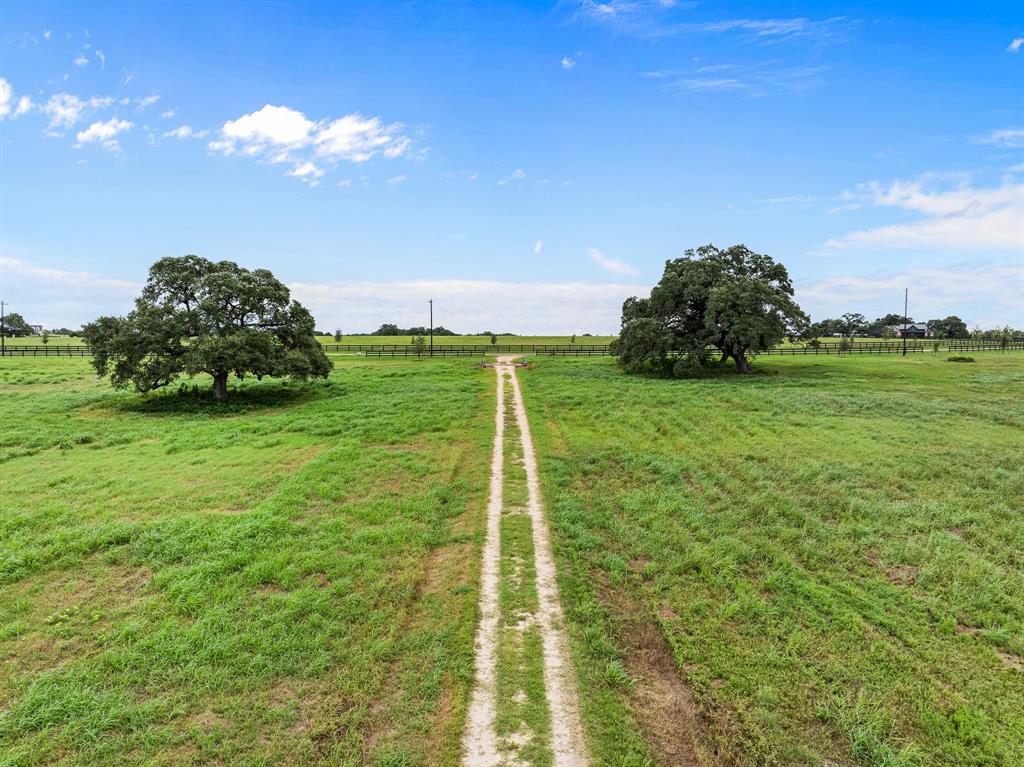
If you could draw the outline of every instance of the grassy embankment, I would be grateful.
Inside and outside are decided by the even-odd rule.
[[[747,765],[1024,765],[1024,406],[1024,353],[975,353],[975,364],[953,364],[934,357],[764,358],[756,362],[758,376],[669,381],[624,375],[611,360],[543,360],[522,375],[545,486],[570,627],[582,672],[581,692],[595,752],[607,764],[681,763],[666,744],[695,726],[697,747],[708,763]]]
[[[0,763],[6,765],[141,764],[336,765],[456,764],[472,665],[479,546],[494,408],[492,374],[452,362],[339,362],[329,381],[302,386],[270,381],[246,383],[222,406],[210,401],[208,392],[141,397],[96,381],[84,359],[10,359],[0,365]]]

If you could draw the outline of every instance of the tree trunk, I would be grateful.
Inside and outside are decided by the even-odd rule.
[[[218,401],[224,401],[227,397],[227,388],[228,372],[217,372],[213,374],[214,381],[213,390],[214,399]]]
[[[733,356],[735,360],[738,373],[743,374],[752,374],[752,369],[746,357],[744,352],[740,351],[741,352],[734,352]]]

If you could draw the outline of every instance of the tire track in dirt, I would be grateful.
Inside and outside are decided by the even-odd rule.
[[[548,527],[541,499],[536,459],[521,391],[511,357],[499,357],[495,367],[497,378],[497,398],[495,437],[485,539],[481,571],[480,620],[476,641],[475,683],[467,716],[467,727],[463,742],[463,764],[467,767],[497,767],[504,762],[495,729],[497,698],[497,670],[499,627],[499,570],[501,550],[500,535],[504,473],[503,439],[505,430],[504,395],[506,383],[511,385],[527,483],[528,509],[531,525],[538,604],[536,620],[542,640],[544,691],[551,717],[551,748],[554,767],[587,767],[589,760],[581,719],[576,672],[566,631]]]
[[[490,482],[480,580],[480,620],[475,641],[475,681],[467,713],[467,723],[463,743],[463,763],[469,767],[497,767],[500,763],[495,725],[497,696],[497,659],[499,604],[500,531],[504,475],[503,441],[504,437],[504,386],[508,368],[497,367],[495,434],[492,453]]]

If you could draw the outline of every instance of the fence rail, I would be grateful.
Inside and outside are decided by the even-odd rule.
[[[522,344],[477,344],[467,345],[445,344],[433,346],[432,356],[451,357],[483,356],[489,354],[514,352],[545,356],[570,356],[574,357],[607,356],[612,353],[610,345]],[[758,353],[762,355],[809,355],[902,354],[904,349],[902,341],[887,342],[822,342],[816,345],[780,347]],[[1005,340],[985,339],[932,339],[907,341],[906,353],[920,353],[930,351],[964,352],[977,351],[1024,350],[1024,337]],[[91,356],[90,347],[83,345],[26,345],[7,345],[2,354],[9,357],[52,357],[69,356],[80,357]],[[368,345],[350,344],[323,344],[326,352],[356,352],[368,357],[399,357],[418,356],[411,345],[393,344]],[[429,348],[419,356],[431,356]]]

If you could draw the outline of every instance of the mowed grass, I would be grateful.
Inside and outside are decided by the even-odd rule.
[[[212,402],[207,388],[140,397],[96,381],[84,359],[0,359],[0,765],[226,764],[237,765],[357,765],[456,764],[467,693],[472,681],[478,556],[494,409],[492,376],[462,361],[338,361],[329,381],[296,386],[274,381],[244,383],[222,406]]]
[[[542,360],[521,375],[538,451],[566,608],[581,674],[584,711],[596,757],[605,765],[673,764],[663,739],[685,715],[648,704],[668,669],[686,681],[694,700],[697,750],[708,763],[739,765],[1024,765],[1024,353],[975,353],[976,364],[956,365],[932,356],[825,359],[758,359],[758,376],[669,381],[624,375],[609,359]],[[634,653],[645,626],[663,636],[667,667],[654,642]]]

